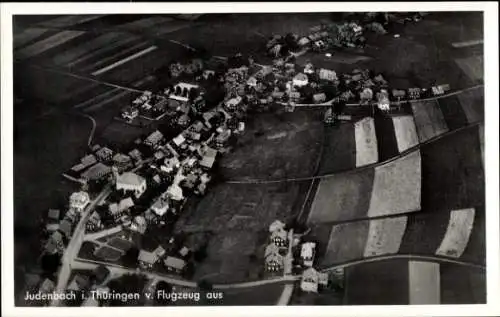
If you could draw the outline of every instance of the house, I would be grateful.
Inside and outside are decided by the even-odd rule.
[[[158,257],[155,253],[143,250],[140,250],[138,258],[139,265],[143,268],[145,269],[152,268],[154,264],[158,261]]]
[[[134,217],[133,221],[131,222],[130,229],[138,232],[143,235],[147,228],[147,223],[145,217],[141,215],[136,215],[138,216]]]
[[[130,166],[131,164],[131,159],[130,157],[126,155],[121,153],[118,153],[114,155],[112,161],[113,159],[114,166],[115,166],[120,170],[124,170]]]
[[[78,291],[85,290],[86,288],[90,286],[90,282],[88,278],[84,276],[77,274],[76,274],[69,284],[67,288],[69,289],[67,290]]]
[[[204,167],[202,168],[210,169],[212,168],[215,162],[218,151],[210,147],[206,146],[203,150],[203,156],[200,162],[200,166]]]
[[[178,274],[182,273],[186,266],[186,261],[177,257],[169,256],[168,255],[164,261],[164,264],[169,272],[174,272]]]
[[[148,209],[144,214],[145,219],[148,224],[157,224],[159,220],[157,216],[155,215],[151,209]]]
[[[202,75],[205,80],[207,80],[214,77],[215,75],[215,71],[211,70],[204,70]]]
[[[307,37],[303,37],[298,40],[298,45],[302,47],[303,47],[309,44],[310,42],[310,41]]]
[[[434,96],[437,96],[442,95],[448,91],[450,90],[450,88],[449,84],[444,84],[446,85],[441,85],[433,86],[432,88],[432,92]]]
[[[264,255],[265,261],[265,269],[270,272],[277,272],[283,270],[284,266],[284,257],[279,253],[279,249],[276,245],[271,243],[266,247]]]
[[[385,111],[391,110],[390,109],[390,103],[388,93],[385,89],[382,89],[381,91],[377,93],[377,106],[380,110]]]
[[[325,111],[324,119],[324,123],[329,124],[333,123],[335,120],[335,116],[334,116],[332,108],[328,108],[326,112]]]
[[[406,92],[404,90],[400,90],[394,89],[392,91],[392,96],[397,99],[399,100],[403,99],[406,95]]]
[[[158,258],[162,258],[165,254],[166,256],[166,251],[160,244],[153,252]]]
[[[155,147],[162,141],[164,137],[162,133],[159,131],[157,130],[153,132],[144,140],[144,144],[145,144],[151,147]]]
[[[323,93],[317,93],[319,94],[314,94],[313,97],[313,101],[314,103],[318,103],[325,102],[326,100],[326,95]]]
[[[294,92],[290,92],[289,95],[290,101],[295,103],[300,101],[301,97],[301,96],[300,92],[292,91]]]
[[[239,96],[230,99],[225,102],[225,105],[227,109],[232,111],[236,110],[237,106],[241,104],[242,100],[243,99]]]
[[[135,197],[138,198],[146,191],[146,180],[142,177],[132,172],[126,172],[122,174],[118,174],[116,171],[115,175],[116,181],[116,190],[122,190],[126,192],[130,191],[134,193]]]
[[[229,139],[232,133],[231,134],[231,130],[227,129],[226,129],[219,133],[215,139],[215,140],[217,147],[221,148],[225,146]]]
[[[364,88],[360,93],[360,97],[361,101],[371,101],[373,98],[373,92],[371,88]]]
[[[271,233],[280,230],[284,230],[285,226],[286,226],[283,222],[279,220],[275,220],[275,221],[271,223],[269,227],[269,232]]]
[[[273,99],[277,100],[281,100],[283,97],[285,93],[281,91],[274,91],[273,93],[272,91],[271,97],[272,95]]]
[[[79,172],[85,169],[86,168],[83,164],[79,163],[71,167],[71,171],[78,173]]]
[[[132,122],[139,114],[139,109],[133,106],[128,106],[123,109],[121,114],[123,119],[127,120],[128,122]]]
[[[179,185],[174,183],[169,186],[166,192],[169,198],[175,201],[182,201],[184,198],[182,189]]]
[[[95,154],[100,161],[110,161],[113,155],[113,151],[110,149],[106,147],[101,147]]]
[[[411,100],[412,99],[419,99],[421,95],[421,89],[419,88],[409,88],[408,90],[408,94]]]
[[[181,134],[179,134],[179,135],[172,139],[173,143],[178,147],[179,147],[186,141],[185,137]]]
[[[109,174],[112,170],[110,166],[106,165],[101,162],[98,163],[92,166],[83,173],[82,173],[80,177],[84,180],[86,181],[93,180],[97,180],[101,179]]]
[[[314,72],[314,68],[313,64],[309,62],[308,64],[307,62],[304,68],[304,73],[307,74],[313,74]]]
[[[96,163],[97,162],[97,158],[92,154],[87,154],[89,155],[84,156],[80,161],[83,166],[86,167],[90,166]]]
[[[59,229],[59,223],[58,223],[51,222],[46,224],[46,231],[49,232],[53,232]]]
[[[96,211],[94,211],[90,216],[87,222],[86,223],[86,230],[91,231],[95,231],[101,228],[102,226],[102,224],[100,216],[98,212]]]
[[[189,248],[185,246],[184,246],[179,250],[179,254],[184,258],[186,258],[190,252],[191,252]]]
[[[304,265],[310,267],[313,265],[316,249],[316,243],[312,242],[307,242],[302,244],[301,249],[301,253],[300,255]]]
[[[332,81],[336,81],[338,79],[337,76],[336,72],[332,70],[321,68],[319,71],[319,78],[322,80]]]
[[[186,114],[180,115],[177,121],[177,124],[182,127],[184,127],[188,125],[190,121],[190,117]]]
[[[251,76],[247,81],[247,83],[246,81],[247,86],[252,87],[256,87],[257,85],[257,79],[253,76]]]
[[[283,229],[279,229],[272,232],[270,238],[271,242],[275,244],[276,246],[281,247],[285,247],[287,243],[287,231]]]
[[[173,171],[175,169],[179,168],[180,164],[180,163],[179,159],[175,156],[171,157],[164,160],[164,165],[162,165],[161,169],[166,172],[169,173]]]
[[[312,292],[317,293],[318,291],[319,279],[319,275],[317,271],[313,268],[311,267],[304,271],[301,278],[301,282],[300,286],[303,292]]]
[[[322,40],[316,40],[313,44],[314,49],[318,50],[319,51],[320,51],[326,48],[326,45],[324,41]]]
[[[55,289],[56,284],[51,280],[47,278],[40,284],[38,292],[44,294],[52,293]]]
[[[189,100],[190,93],[192,89],[198,89],[199,87],[198,85],[186,83],[185,82],[181,82],[175,85],[173,90],[169,96],[169,98],[180,101],[185,102]]]
[[[54,254],[62,251],[64,248],[63,236],[62,235],[59,231],[56,231],[52,233],[52,234],[45,245],[45,249],[48,254]]]
[[[72,223],[65,219],[61,221],[59,225],[59,231],[64,234],[64,235],[68,240],[71,236],[72,230]]]
[[[134,206],[134,201],[129,197],[123,199],[118,203],[113,203],[108,206],[109,211],[114,218],[116,220],[123,216],[124,212]]]
[[[299,73],[293,78],[292,82],[293,86],[297,86],[300,87],[304,86],[308,84],[308,77],[303,73]]]
[[[165,155],[166,154],[162,151],[156,151],[153,156],[155,159],[156,160],[161,160]]]
[[[138,149],[134,149],[128,153],[129,157],[130,157],[135,160],[137,161],[141,161],[142,159],[142,154]]]
[[[80,192],[75,192],[70,195],[69,202],[69,206],[70,208],[75,210],[78,212],[83,212],[83,210],[87,207],[90,202],[90,198],[87,192],[83,191],[78,191]]]

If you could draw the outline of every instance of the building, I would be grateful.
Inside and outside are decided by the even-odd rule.
[[[186,266],[186,261],[177,257],[169,256],[168,255],[164,261],[164,264],[169,272],[173,272],[179,274],[183,272]]]
[[[186,258],[190,253],[191,252],[189,248],[185,246],[183,246],[179,251],[179,255],[181,255],[181,257]]]
[[[123,110],[121,114],[123,119],[128,120],[126,121],[131,122],[139,115],[139,111],[136,107],[132,106],[129,106],[124,109]]]
[[[333,112],[332,108],[328,108],[326,112],[325,111],[324,119],[324,123],[329,124],[334,123],[335,119],[335,116]]]
[[[189,100],[190,93],[192,89],[199,89],[198,85],[181,82],[175,85],[173,90],[169,96],[169,98],[180,101],[185,102]]]
[[[38,291],[43,294],[52,293],[55,289],[56,284],[51,280],[47,278],[40,284]]]
[[[167,158],[165,158],[164,163],[161,167],[162,170],[168,173],[172,172],[176,169],[180,167],[180,163],[179,159],[175,156]]]
[[[307,242],[302,244],[300,256],[305,266],[310,267],[313,265],[316,249],[316,243],[312,242]]]
[[[138,232],[142,234],[146,231],[147,227],[147,223],[145,217],[141,215],[137,215],[133,220],[130,226],[130,229]]]
[[[215,71],[211,70],[204,70],[202,75],[205,80],[211,79],[211,78],[215,77]]]
[[[325,102],[326,100],[326,95],[323,93],[317,93],[319,94],[314,94],[313,97],[313,101],[314,103],[318,103]]]
[[[313,48],[319,51],[321,51],[325,49],[326,47],[326,43],[322,40],[316,40],[313,44]]]
[[[76,274],[69,284],[67,288],[72,291],[79,291],[87,289],[90,285],[90,282],[88,278],[79,274]]]
[[[162,257],[166,255],[166,250],[160,245],[152,252],[159,258],[164,258]]]
[[[154,264],[158,261],[158,257],[155,253],[143,250],[140,250],[138,258],[139,265],[144,269],[148,269],[152,268]]]
[[[251,76],[247,81],[247,83],[246,81],[247,86],[252,87],[256,87],[257,85],[257,79],[253,76]]]
[[[373,92],[371,88],[364,88],[360,93],[360,98],[363,103],[363,101],[366,102],[371,101],[373,98]]]
[[[113,161],[114,165],[115,166],[120,170],[124,170],[131,166],[131,164],[132,162],[130,157],[124,154],[120,153],[116,153],[113,157]]]
[[[203,149],[203,156],[200,162],[200,166],[204,167],[202,168],[210,169],[212,168],[215,162],[217,155],[218,151],[208,146]]]
[[[157,130],[153,132],[144,140],[144,144],[145,144],[151,147],[155,147],[162,141],[164,137],[162,133],[159,131]]]
[[[275,221],[271,223],[269,227],[269,232],[271,233],[280,230],[284,230],[285,226],[286,226],[283,222],[279,220],[275,220]]]
[[[76,210],[78,212],[83,212],[84,209],[88,206],[90,202],[90,198],[87,192],[83,191],[78,191],[80,192],[75,192],[70,195],[69,203],[69,207],[72,209]]]
[[[300,92],[294,91],[293,91],[289,93],[289,97],[291,102],[295,103],[300,102],[301,96]]]
[[[137,161],[141,161],[142,159],[142,154],[138,149],[134,149],[128,153],[129,157],[130,157],[135,160]]]
[[[284,258],[279,252],[280,250],[275,244],[271,243],[266,247],[264,256],[265,260],[265,267],[266,271],[273,272],[277,272],[283,270],[284,266]]]
[[[110,174],[112,170],[111,167],[106,165],[101,162],[100,162],[96,164],[87,169],[84,173],[82,173],[80,177],[85,181],[96,181],[101,179],[105,177],[109,174]]]
[[[299,73],[293,78],[292,82],[293,86],[302,87],[302,86],[306,86],[308,83],[308,76],[303,73]]]
[[[97,159],[93,154],[89,154],[80,159],[82,160],[80,161],[83,166],[86,167],[90,166],[96,163],[97,163]]]
[[[108,161],[112,159],[113,155],[114,154],[112,150],[106,147],[101,147],[95,154],[100,161]]]
[[[410,99],[419,99],[421,95],[421,89],[419,88],[409,88],[408,91],[408,95]]]
[[[287,231],[283,229],[272,231],[270,239],[272,243],[279,247],[285,247],[287,243]]]
[[[182,201],[184,198],[182,189],[178,184],[174,183],[168,187],[168,188],[166,193],[169,198],[175,201]]]
[[[318,291],[318,287],[320,284],[326,286],[328,281],[328,277],[327,273],[320,273],[316,270],[311,267],[303,271],[301,279],[301,283],[300,286],[302,291],[307,292],[312,292],[317,293]]]
[[[132,172],[126,172],[122,174],[118,174],[116,170],[115,174],[116,182],[116,190],[123,190],[128,193],[129,191],[133,192],[136,198],[140,197],[146,190],[147,185],[146,184],[146,180],[142,177]]]
[[[309,38],[305,37],[303,37],[299,39],[298,44],[299,46],[303,47],[309,44],[310,42]]]
[[[102,224],[100,216],[98,212],[94,211],[90,216],[87,222],[86,223],[86,230],[89,231],[94,231],[99,230],[102,226]]]
[[[215,139],[216,145],[219,148],[223,148],[226,144],[231,136],[231,130],[227,129],[226,129],[219,133]]]
[[[241,104],[242,100],[243,99],[239,96],[230,99],[225,102],[225,106],[228,110],[232,111],[236,110],[239,105]]]
[[[335,71],[322,68],[319,71],[319,77],[321,80],[334,81],[338,80],[337,75]]]
[[[179,135],[172,139],[173,143],[178,147],[179,147],[186,141],[185,137],[181,134],[179,134]]]
[[[380,110],[385,111],[389,111],[390,109],[390,103],[388,93],[385,89],[382,89],[381,91],[377,93],[377,106]]]
[[[123,216],[127,210],[128,210],[135,205],[134,204],[133,200],[129,197],[122,199],[119,203],[115,203],[109,204],[108,208],[110,213],[113,217],[116,221],[117,220]]]

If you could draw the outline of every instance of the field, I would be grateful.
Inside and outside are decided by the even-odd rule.
[[[337,174],[321,180],[312,205],[308,221],[310,223],[324,223],[349,220],[357,219],[365,217],[370,205],[370,196],[369,194],[372,190],[374,175],[373,169],[364,170]]]
[[[408,262],[405,260],[388,260],[386,261],[379,261],[353,266],[346,269],[346,294],[344,304],[351,305],[404,305],[408,304],[409,291],[408,284]]]
[[[340,263],[360,259],[364,256],[364,250],[368,236],[369,221],[358,221],[356,222],[348,223],[336,225],[332,227],[330,235],[326,249],[326,253],[321,263],[322,266],[327,266],[334,263]]]
[[[215,185],[201,201],[188,205],[176,224],[176,231],[194,235],[204,232],[211,232],[208,242],[207,257],[201,264],[196,266],[195,278],[210,278],[220,282],[240,281],[252,275],[255,267],[260,268],[262,263],[251,262],[251,256],[259,254],[261,246],[267,236],[268,226],[276,219],[286,222],[292,220],[299,212],[310,182],[302,183],[266,184],[223,184]]]
[[[440,278],[441,282],[441,304],[482,304],[486,303],[486,276],[485,271],[451,264],[440,264],[440,270],[441,274]]]
[[[359,121],[354,124],[354,130],[356,149],[356,167],[360,167],[378,162],[377,137],[375,131],[375,124],[373,118],[366,118]]]
[[[485,107],[484,102],[484,92],[482,87],[478,89],[470,90],[462,93],[458,95],[459,102],[464,112],[468,122],[469,123],[481,122],[484,121],[484,111]]]
[[[323,125],[321,121],[321,111],[311,111],[305,110],[292,113],[283,113],[279,114],[269,113],[251,115],[246,123],[246,131],[238,139],[238,144],[232,153],[221,158],[219,169],[225,179],[253,179],[276,179],[300,177],[306,177],[314,175],[322,144],[323,135]]]
[[[129,241],[124,239],[118,238],[120,237],[117,237],[110,239],[107,244],[112,247],[115,248],[125,251],[131,248],[134,245]]]
[[[419,143],[414,120],[412,116],[393,116],[392,119],[399,152],[402,152],[410,148],[415,146]]]
[[[462,210],[453,210],[450,214],[450,218],[446,233],[439,247],[435,253],[439,255],[459,258],[463,253],[468,243],[471,232],[473,229],[473,223],[475,216],[475,210],[472,208]]]
[[[414,116],[416,127],[420,142],[424,142],[448,131],[448,128],[445,121],[442,113],[436,101],[429,101],[425,102],[421,102],[411,103]]]
[[[331,126],[325,127],[324,138],[324,144],[318,172],[319,176],[320,175],[343,171],[350,170],[356,167],[356,141],[354,135],[354,125],[350,123],[344,123],[337,126]]]
[[[387,218],[370,220],[369,225],[367,241],[365,246],[364,257],[385,255],[398,253],[406,227],[407,219],[406,215],[395,218]]]
[[[375,168],[373,187],[371,194],[370,205],[367,213],[368,217],[374,217],[401,213],[415,211],[420,209],[421,191],[421,160],[419,151],[415,151],[401,158]]]
[[[440,284],[440,266],[438,263],[417,261],[408,261],[409,269],[409,304],[440,304],[440,293],[441,289]]]

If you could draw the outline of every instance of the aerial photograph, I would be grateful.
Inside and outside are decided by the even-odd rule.
[[[13,15],[13,84],[14,300],[17,307],[136,306],[390,305],[483,304],[487,303],[484,138],[484,32],[482,11],[353,12]]]

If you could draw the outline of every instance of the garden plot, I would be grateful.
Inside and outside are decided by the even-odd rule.
[[[387,218],[370,220],[367,240],[364,252],[364,257],[378,256],[383,255],[393,254],[398,253],[406,227],[407,217],[405,216],[395,218]]]
[[[371,118],[365,118],[355,123],[355,127],[354,131],[355,135],[356,151],[356,167],[364,166],[378,162],[378,154],[376,133],[374,120]]]
[[[406,150],[415,146],[419,144],[417,131],[416,129],[415,122],[412,116],[408,116],[394,116],[392,117],[398,149],[400,153]]]
[[[443,115],[438,105],[435,101],[427,101],[423,102],[417,102],[411,104],[415,120],[416,127],[420,143],[424,142],[448,131],[447,125]]]
[[[333,226],[330,235],[326,252],[320,265],[327,266],[334,264],[346,262],[363,258],[365,245],[366,245],[369,226],[369,221],[358,221],[356,222],[341,224]]]
[[[375,168],[374,182],[368,212],[368,217],[374,217],[386,215],[391,215],[419,210],[421,203],[421,159],[419,150],[394,161]]]
[[[349,220],[365,217],[370,204],[370,193],[372,189],[374,174],[373,169],[369,169],[350,173],[341,173],[321,180],[313,202],[310,215],[308,221],[310,223],[320,223]]]
[[[462,108],[467,118],[468,123],[472,123],[484,121],[484,104],[483,87],[472,90],[470,90],[460,93],[458,96],[459,101]]]
[[[475,215],[475,208],[468,208],[470,209],[454,210],[450,213],[450,218],[446,233],[439,247],[436,252],[437,255],[451,257],[459,258],[462,254],[467,246],[473,227]]]

